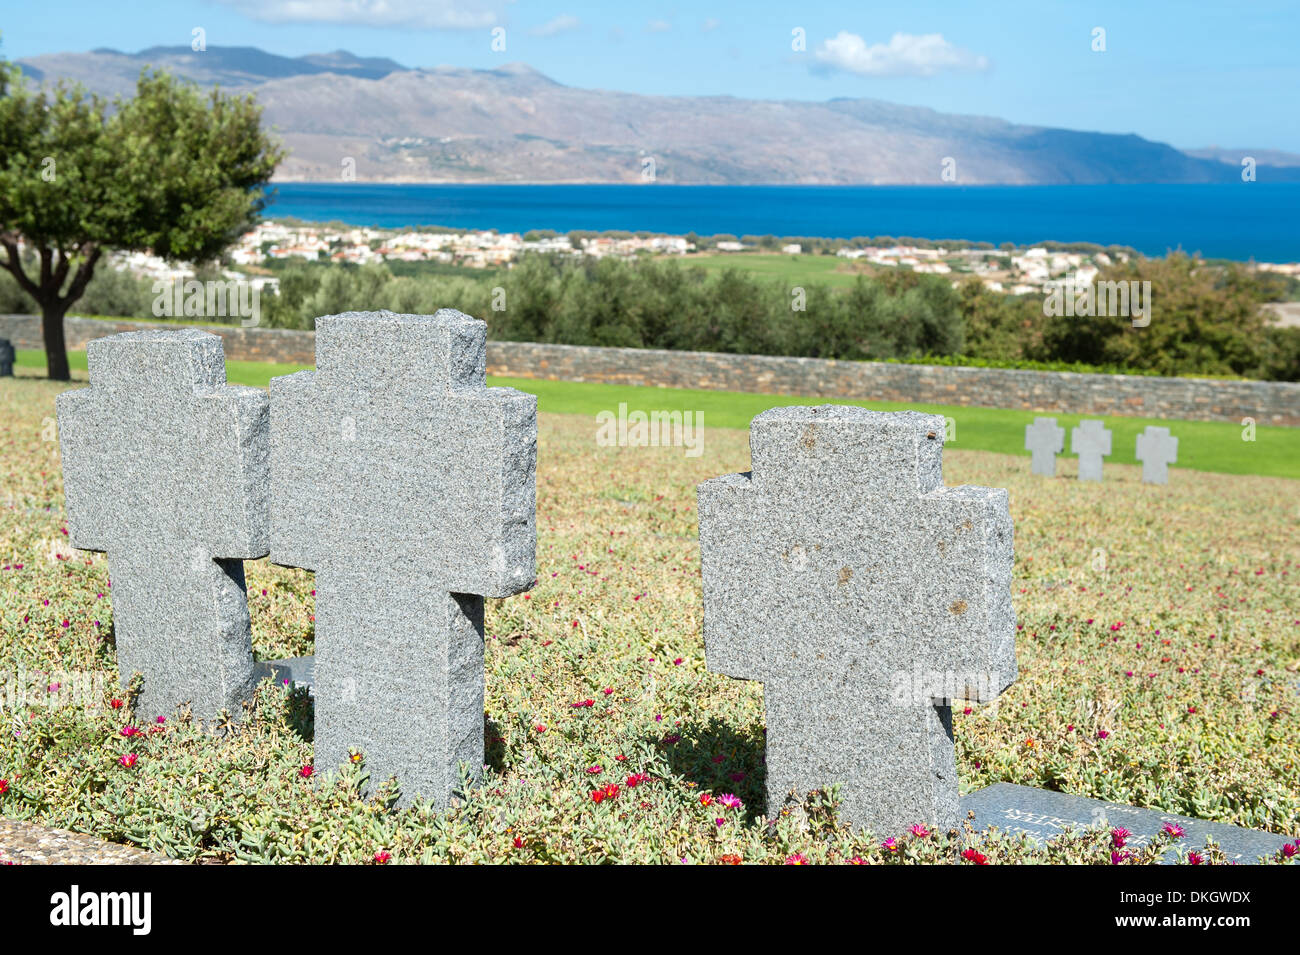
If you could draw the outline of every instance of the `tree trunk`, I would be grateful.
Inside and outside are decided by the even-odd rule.
[[[51,380],[60,381],[70,381],[70,374],[64,330],[64,319],[69,303],[47,300],[42,305],[42,331],[47,360],[48,375]]]

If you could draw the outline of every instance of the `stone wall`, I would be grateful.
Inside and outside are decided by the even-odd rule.
[[[493,341],[488,343],[488,373],[511,377],[798,395],[832,399],[838,398],[1011,408],[1048,412],[1239,422],[1248,416],[1260,424],[1300,426],[1300,384],[1290,383],[1108,375],[915,365],[690,352],[607,348]],[[210,330],[224,338],[227,359],[314,365],[314,332],[211,325]],[[144,323],[67,318],[64,325],[70,349],[81,349],[89,339],[121,331],[158,326]],[[0,338],[9,338],[17,348],[42,348],[38,318],[31,316],[0,316]]]

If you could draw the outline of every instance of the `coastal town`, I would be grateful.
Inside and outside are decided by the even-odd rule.
[[[470,269],[509,268],[527,253],[583,258],[667,257],[689,262],[718,256],[775,255],[797,256],[818,253],[842,260],[835,271],[868,274],[886,268],[949,276],[955,286],[975,276],[991,291],[1018,295],[1042,293],[1065,281],[1078,286],[1092,283],[1104,267],[1129,259],[1125,251],[1064,251],[1039,245],[1023,248],[991,248],[985,243],[962,246],[871,245],[821,240],[821,249],[813,250],[798,242],[783,241],[771,246],[728,238],[635,234],[529,233],[465,230],[423,230],[328,226],[264,220],[243,235],[230,252],[226,278],[241,279],[264,291],[278,291],[275,264],[295,261],[360,265],[387,263],[431,263]],[[135,252],[113,254],[112,266],[152,280],[169,281],[194,277],[195,269],[186,263],[170,263],[152,254]],[[1256,268],[1300,277],[1300,263],[1256,263]]]

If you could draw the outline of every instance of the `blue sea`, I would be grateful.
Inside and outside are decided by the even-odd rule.
[[[975,186],[775,186],[374,184],[340,183],[279,183],[265,215],[383,227],[438,226],[520,232],[536,229],[649,231],[673,233],[839,237],[883,236],[1031,244],[1048,240],[1129,246],[1152,256],[1176,249],[1216,258],[1281,262],[1300,261],[1300,183],[1248,183],[1177,185]]]

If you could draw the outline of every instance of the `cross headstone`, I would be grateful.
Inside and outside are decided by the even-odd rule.
[[[403,803],[418,795],[443,805],[460,786],[462,763],[476,777],[484,762],[483,596],[502,597],[528,590],[535,578],[536,397],[513,389],[485,387],[485,323],[446,308],[433,316],[348,312],[316,320],[317,370],[272,379],[272,562],[316,570],[315,762],[323,772],[347,761],[354,750],[363,754],[373,783],[398,775]]]
[[[704,594],[704,633],[709,670],[765,683],[768,816],[777,814],[787,794],[842,784],[842,817],[879,834],[894,834],[912,823],[956,824],[958,797],[950,705],[953,699],[990,701],[1015,680],[1014,617],[1010,589],[1013,559],[1012,526],[1005,489],[942,486],[943,417],[908,412],[883,414],[852,406],[775,408],[753,419],[750,436],[752,472],[712,479],[699,486],[699,522]]]
[[[143,718],[169,714],[177,705],[188,702],[195,717],[205,721],[225,708],[235,716],[254,686],[249,622],[242,560],[264,557],[269,548],[268,397],[262,390],[227,385],[221,337],[193,329],[129,332],[91,341],[86,348],[90,386],[58,395],[57,409],[69,538],[75,548],[107,552],[111,582],[113,625],[120,676],[124,689],[137,671],[145,677],[135,714]]]
[[[1136,459],[1143,463],[1142,478],[1144,483],[1168,484],[1168,465],[1177,462],[1178,438],[1172,436],[1168,427],[1147,426],[1144,432],[1136,437]]]
[[[10,340],[4,338],[0,338],[0,377],[8,377],[13,376],[13,371],[15,359],[15,350]]]
[[[1058,426],[1055,417],[1036,417],[1032,425],[1027,425],[1025,429],[1025,448],[1032,453],[1031,473],[1054,478],[1056,471],[1056,455],[1064,450],[1064,428]]]
[[[1101,420],[1083,420],[1071,432],[1071,452],[1078,456],[1078,481],[1102,481],[1102,472],[1103,458],[1110,455],[1112,448],[1112,433]]]

